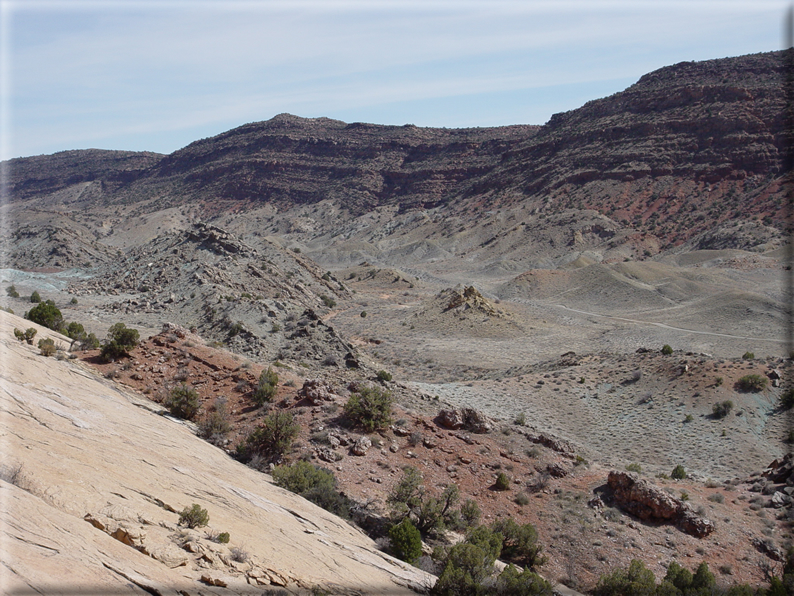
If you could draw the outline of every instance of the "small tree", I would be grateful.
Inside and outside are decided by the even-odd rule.
[[[26,342],[30,345],[34,344],[33,343],[33,339],[37,333],[37,330],[32,327],[24,331],[17,328],[14,329],[14,334],[17,340]]]
[[[670,345],[666,344],[661,348],[661,353],[664,355],[669,355],[673,354],[673,349]]]
[[[674,479],[686,479],[686,472],[684,466],[678,463],[672,471],[670,476]]]
[[[294,417],[289,412],[275,412],[268,415],[260,426],[249,434],[240,448],[241,455],[249,459],[256,454],[265,457],[272,457],[281,455],[289,448],[292,442],[298,435],[300,428],[294,421]]]
[[[164,402],[165,405],[173,415],[183,419],[192,420],[197,414],[200,408],[200,400],[198,394],[194,389],[184,384],[172,389]]]
[[[279,381],[278,374],[269,367],[269,368],[261,373],[256,391],[254,393],[254,399],[259,406],[271,401],[276,394],[278,382]]]
[[[519,525],[511,517],[495,520],[491,527],[494,532],[500,534],[503,538],[502,550],[501,554],[505,558],[528,568],[533,569],[542,565],[546,562],[546,558],[541,553],[543,548],[538,542],[538,536],[537,531],[533,525],[529,523]]]
[[[185,507],[179,516],[179,525],[182,525],[192,529],[208,525],[209,521],[209,515],[207,510],[200,507],[200,505],[194,503],[190,508]]]
[[[388,382],[392,381],[392,375],[388,372],[384,370],[379,370],[376,375],[379,381],[384,382]]]
[[[355,423],[364,428],[368,433],[388,426],[392,421],[391,417],[392,397],[390,392],[377,387],[363,387],[357,393],[353,393],[344,407],[345,414]]]
[[[33,322],[59,332],[63,329],[64,324],[62,315],[60,311],[52,300],[37,303],[38,304],[25,314],[25,318]]]
[[[126,327],[124,323],[115,323],[108,331],[107,342],[103,347],[100,354],[101,358],[107,362],[124,357],[129,357],[129,351],[136,347],[139,341],[139,332],[134,329]]]
[[[33,291],[33,292],[30,297],[30,302],[39,304],[42,300],[40,295],[37,291]]]
[[[398,524],[391,527],[389,531],[390,546],[396,557],[413,565],[418,560],[422,553],[422,546],[421,535],[418,529],[411,523],[410,519],[407,518]]]
[[[6,287],[6,292],[9,297],[14,298],[19,298],[20,295],[14,285],[13,285]]]
[[[477,525],[481,517],[481,511],[476,501],[472,499],[467,499],[460,508],[460,514],[462,522],[466,527],[473,527]]]
[[[755,357],[754,353],[749,351],[747,351],[742,355],[742,359],[747,360],[753,360]]]

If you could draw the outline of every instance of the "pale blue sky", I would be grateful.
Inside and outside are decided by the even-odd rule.
[[[783,17],[789,3],[781,0],[564,0],[560,1],[510,0],[289,0],[154,0],[0,0],[2,45],[0,52],[2,159],[83,148],[146,150],[169,153],[195,140],[285,112],[307,117],[325,116],[351,122],[455,127],[545,123],[553,113],[573,109],[588,101],[620,91],[651,70],[681,61],[710,59],[780,49]]]

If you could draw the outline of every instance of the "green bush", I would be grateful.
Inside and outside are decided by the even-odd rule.
[[[725,401],[714,404],[712,410],[714,418],[719,419],[725,418],[729,414],[733,407],[733,402],[730,400],[725,400]]]
[[[337,305],[336,304],[335,300],[331,298],[326,295],[321,295],[320,298],[326,307],[331,308],[335,307]]]
[[[70,305],[77,305],[78,303],[78,301],[76,297],[73,297],[69,302]]]
[[[227,532],[222,532],[217,535],[217,542],[223,544],[228,544],[230,541],[230,534]]]
[[[630,472],[641,473],[642,471],[641,465],[638,463],[632,463],[627,465],[625,469]]]
[[[13,285],[6,287],[6,292],[9,297],[14,298],[19,298],[20,295],[14,285]]]
[[[59,332],[63,329],[64,324],[62,315],[60,311],[52,300],[37,303],[38,304],[25,314],[25,318],[33,322]]]
[[[470,528],[475,526],[478,524],[481,517],[481,511],[476,501],[469,499],[463,503],[460,509],[460,515],[463,525]]]
[[[534,569],[544,564],[547,559],[541,553],[543,548],[538,542],[538,536],[537,531],[533,525],[529,523],[519,525],[511,518],[502,518],[496,520],[491,527],[492,531],[502,536],[502,542],[501,557],[528,568]]]
[[[495,535],[487,528],[480,526],[471,532],[465,541],[455,545],[447,550],[434,552],[434,558],[440,559],[443,569],[430,594],[442,596],[456,596],[461,595],[484,596],[491,592],[485,584],[486,580],[493,574],[495,561],[501,550],[501,535]]]
[[[670,345],[666,344],[661,348],[661,353],[665,355],[669,355],[673,354],[673,349]]]
[[[367,312],[366,311],[362,311],[360,314],[361,319],[362,318],[366,318],[367,314]]]
[[[38,291],[33,291],[33,292],[30,297],[30,302],[38,304],[42,301],[41,297]]]
[[[757,374],[750,374],[742,377],[736,382],[737,389],[744,392],[759,392],[765,389],[768,383],[768,379],[764,376]]]
[[[391,549],[396,557],[411,564],[415,564],[422,553],[422,546],[421,535],[418,529],[411,523],[410,519],[406,518],[401,522],[391,527],[388,532]]]
[[[263,371],[260,376],[257,388],[254,393],[254,401],[259,405],[263,405],[266,403],[271,401],[276,394],[279,379],[278,374],[269,367],[268,369]]]
[[[102,348],[100,356],[105,362],[107,362],[130,356],[129,352],[137,346],[139,341],[139,333],[136,329],[129,328],[123,323],[117,323],[110,327],[107,337],[107,342]]]
[[[646,568],[642,561],[634,559],[630,563],[628,570],[618,569],[609,574],[602,575],[593,591],[593,596],[653,596],[656,592],[656,580],[653,572]]]
[[[290,465],[277,466],[272,472],[272,476],[277,485],[296,493],[332,513],[346,519],[350,518],[351,501],[338,491],[336,476],[329,470],[317,467],[308,462],[302,460]]]
[[[202,438],[209,439],[214,441],[222,437],[232,430],[232,426],[229,414],[228,409],[224,400],[218,400],[212,410],[206,414],[199,425],[199,434]]]
[[[379,381],[386,382],[392,381],[392,376],[391,374],[384,370],[379,370],[376,375]]]
[[[186,507],[179,515],[179,525],[187,526],[189,528],[194,528],[206,526],[209,522],[209,515],[206,509],[201,508],[200,505],[194,503],[190,508]]]
[[[679,464],[675,466],[670,475],[671,479],[686,479],[686,472],[683,466]]]
[[[57,351],[54,340],[50,338],[39,339],[38,345],[41,355],[48,357],[54,355]]]
[[[244,458],[249,459],[255,455],[266,457],[279,456],[288,450],[292,442],[298,435],[300,428],[295,422],[292,414],[285,412],[275,412],[268,415],[259,427],[252,431],[238,449]]]
[[[522,412],[518,414],[514,420],[514,423],[517,425],[522,426],[526,425],[526,418],[525,413]]]
[[[781,395],[779,400],[780,406],[783,410],[788,410],[794,407],[794,388],[790,388],[785,391]]]
[[[364,387],[357,392],[353,393],[345,405],[344,410],[346,414],[355,424],[359,425],[369,432],[387,427],[392,421],[391,415],[392,401],[391,393],[378,387]]]
[[[755,358],[755,356],[753,352],[747,351],[742,355],[742,359],[747,360],[751,360]]]
[[[503,472],[499,472],[496,480],[494,486],[497,490],[501,491],[505,491],[510,489],[510,478]]]
[[[508,565],[498,577],[495,586],[495,593],[499,596],[552,596],[553,592],[551,584],[539,575],[527,569],[520,571],[512,565]]]
[[[198,394],[194,389],[184,384],[172,389],[163,404],[174,416],[191,421],[197,414],[200,408],[201,403]]]
[[[439,498],[428,495],[422,483],[421,475],[417,469],[409,466],[405,468],[402,478],[395,485],[387,497],[387,502],[391,509],[392,519],[397,523],[409,517],[415,526],[423,535],[438,534],[446,528],[460,526],[460,514],[454,508],[460,498],[460,492],[456,484],[451,484],[446,487]]]
[[[33,344],[33,339],[37,333],[37,329],[30,327],[24,332],[17,328],[14,329],[14,333],[16,340],[23,341],[31,345]]]

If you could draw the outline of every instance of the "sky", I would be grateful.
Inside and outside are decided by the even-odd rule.
[[[649,71],[672,64],[781,49],[784,15],[790,3],[782,0],[203,0],[0,0],[0,159],[93,148],[171,153],[191,142],[286,112],[304,117],[329,117],[349,122],[446,127],[473,127],[545,123],[552,115],[625,89]]]

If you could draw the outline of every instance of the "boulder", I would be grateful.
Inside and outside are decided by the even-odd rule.
[[[331,386],[319,379],[310,379],[305,381],[302,387],[299,391],[299,395],[305,398],[313,405],[319,405],[324,402],[329,401],[335,401],[338,396],[333,391]]]
[[[640,479],[636,473],[617,471],[610,471],[608,478],[608,485],[613,492],[613,497],[618,506],[625,511],[643,520],[660,522],[667,521],[674,523],[685,532],[698,537],[705,537],[715,530],[713,522],[696,514],[687,503],[669,494],[664,490],[645,479]]]
[[[371,441],[367,436],[362,436],[356,440],[351,449],[352,455],[362,456],[366,454],[369,449],[372,445]]]
[[[492,422],[480,411],[470,408],[465,408],[461,410],[441,410],[437,416],[436,421],[440,426],[453,430],[464,428],[474,433],[483,434],[490,432],[493,427]]]

